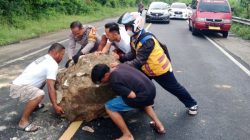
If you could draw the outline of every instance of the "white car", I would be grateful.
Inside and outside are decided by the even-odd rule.
[[[185,3],[175,2],[174,4],[173,2],[169,10],[170,14],[170,18],[183,19],[188,19],[188,18],[190,15],[190,11]]]
[[[160,23],[160,21],[164,22],[168,24],[170,21],[169,15],[170,17],[169,11],[168,11],[170,6],[166,3],[162,2],[152,2],[150,5],[148,10],[147,11],[146,16],[146,20],[147,24],[149,22],[157,21],[155,22],[159,21]]]

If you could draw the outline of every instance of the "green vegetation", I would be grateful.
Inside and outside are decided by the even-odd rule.
[[[68,28],[70,23],[75,20],[78,20],[84,23],[100,20],[109,17],[121,15],[124,11],[135,11],[137,1],[133,0],[23,0],[19,1],[7,0],[0,0],[0,28],[1,26],[0,35],[0,46],[12,43],[24,39],[36,37],[41,35],[41,34],[59,30],[61,29]]]
[[[192,0],[160,0],[160,1],[163,1],[169,4],[172,4],[173,2],[182,2],[187,4],[190,4],[192,2]],[[153,2],[154,0],[152,0]],[[156,0],[155,1],[156,1]]]
[[[18,22],[15,22],[15,26],[11,26],[6,24],[0,25],[1,26],[0,35],[1,36],[0,41],[0,46],[16,42],[17,41],[26,39],[40,36],[42,34],[60,30],[61,29],[69,28],[69,24],[73,21],[78,20],[84,23],[100,20],[108,17],[117,16],[121,15],[123,12],[128,11],[133,11],[136,9],[134,8],[124,8],[122,9],[118,8],[114,8],[110,10],[109,8],[102,8],[102,10],[100,10],[94,13],[86,15],[72,15],[58,14],[51,16],[46,17],[48,18],[41,18],[37,20],[28,19],[26,20],[21,17],[22,18],[16,18],[14,19]]]
[[[250,16],[250,0],[229,0],[230,4],[233,9],[233,15],[236,16],[244,18],[248,18],[249,20]]]
[[[250,16],[250,0],[228,0],[230,4],[232,9],[233,9],[233,15],[236,16],[244,18],[248,18],[249,20]],[[174,2],[183,2],[187,4],[191,4],[192,2],[192,0],[161,0],[164,1],[170,4]]]
[[[232,32],[241,37],[244,39],[250,40],[250,26],[244,25],[237,23],[233,23],[231,29]]]
[[[248,18],[249,20],[250,16],[250,1],[248,0],[229,0],[230,4],[233,9],[233,16],[235,16],[243,18]],[[230,31],[239,36],[243,38],[244,39],[250,40],[250,26],[244,25],[237,23],[234,22],[232,25],[231,29]]]

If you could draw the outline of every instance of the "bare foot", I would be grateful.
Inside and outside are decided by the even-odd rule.
[[[156,131],[157,133],[161,134],[165,134],[166,132],[165,128],[164,127],[160,122],[158,123],[157,123],[153,121],[151,121],[150,124]]]
[[[124,135],[121,137],[115,140],[134,140],[133,136],[131,134],[129,135]]]

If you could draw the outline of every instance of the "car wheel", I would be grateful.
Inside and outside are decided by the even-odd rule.
[[[196,29],[193,25],[192,30],[192,35],[198,35],[198,29]]]
[[[190,24],[190,20],[189,22],[189,31],[192,31],[192,28]]]
[[[164,23],[168,24],[170,23],[170,20],[169,20]]]
[[[228,36],[228,31],[223,31],[222,33],[224,38],[227,38]]]

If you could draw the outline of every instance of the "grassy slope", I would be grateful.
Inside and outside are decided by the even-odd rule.
[[[239,36],[243,38],[244,39],[250,40],[250,26],[244,25],[237,23],[234,22],[232,25],[231,30],[230,31]]]
[[[119,8],[113,9],[109,8],[109,9],[104,7],[103,9],[94,13],[86,15],[73,15],[75,16],[69,15],[64,15],[48,16],[48,18],[39,20],[37,21],[31,20],[17,19],[20,20],[21,28],[9,27],[6,25],[0,25],[1,26],[0,35],[0,46],[6,45],[12,43],[22,40],[26,39],[40,36],[42,34],[55,31],[62,29],[68,28],[69,24],[73,21],[78,20],[84,23],[100,20],[110,17],[121,15],[123,12],[128,11],[134,11],[137,9],[133,8]]]

